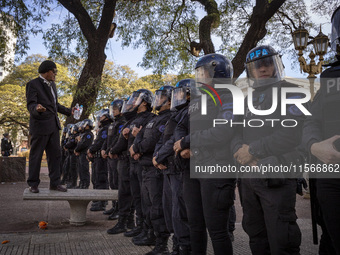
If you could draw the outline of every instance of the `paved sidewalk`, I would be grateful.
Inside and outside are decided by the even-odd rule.
[[[4,244],[0,244],[0,254],[44,254],[144,254],[152,249],[152,247],[139,247],[132,244],[131,239],[123,236],[123,234],[117,235],[107,235],[106,230],[114,225],[117,221],[108,221],[106,216],[99,212],[87,212],[88,223],[83,226],[73,226],[68,223],[69,212],[69,204],[65,201],[27,201],[22,199],[22,194],[27,185],[26,183],[4,183],[0,185],[0,242],[7,240],[10,242]],[[311,223],[309,211],[309,201],[297,196],[297,213],[299,218],[298,223],[301,229],[302,237],[301,254],[306,255],[317,254],[317,246],[312,244],[312,238]],[[234,245],[234,254],[246,255],[250,254],[247,236],[243,230],[240,223],[242,217],[242,213],[238,198],[236,202],[237,220],[236,229],[234,233],[235,237]],[[38,228],[38,221],[48,221],[48,229],[42,230]],[[44,182],[40,183],[40,187],[48,187],[47,178],[42,178]],[[208,248],[208,254],[213,254],[210,242]],[[171,247],[171,240],[168,245]]]

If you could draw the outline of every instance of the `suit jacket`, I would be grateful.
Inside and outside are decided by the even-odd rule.
[[[56,86],[53,81],[51,85],[54,92],[56,99],[56,103],[52,94],[51,89],[44,81],[42,78],[38,77],[39,78],[34,79],[27,83],[26,90],[27,108],[30,113],[30,134],[35,135],[48,135],[52,133],[61,129],[61,128],[57,112],[70,116],[71,114],[71,109],[63,106],[58,103],[57,93]],[[46,108],[46,112],[37,112],[36,107],[39,104]]]

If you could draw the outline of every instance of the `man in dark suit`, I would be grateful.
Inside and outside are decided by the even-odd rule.
[[[57,92],[56,86],[54,82],[57,74],[56,64],[49,60],[45,60],[40,65],[38,70],[40,74],[38,78],[34,79],[27,83],[26,88],[27,108],[30,113],[30,122],[31,148],[29,158],[29,174],[27,182],[30,187],[29,190],[33,193],[38,193],[39,191],[38,186],[40,182],[39,176],[40,174],[41,161],[44,150],[46,151],[50,180],[50,190],[55,190],[65,192],[68,190],[60,184],[60,177],[61,173],[60,168],[61,152],[59,135],[59,131],[61,128],[57,113],[58,112],[69,116],[73,113],[73,109],[67,108],[58,103]]]

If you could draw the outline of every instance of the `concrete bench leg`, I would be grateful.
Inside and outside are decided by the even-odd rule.
[[[71,211],[70,214],[70,224],[75,225],[84,225],[86,221],[86,214],[88,203],[91,201],[77,200],[69,200],[68,203],[69,201]]]

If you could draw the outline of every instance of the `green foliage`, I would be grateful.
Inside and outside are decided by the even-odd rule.
[[[32,55],[25,60],[22,64],[14,68],[13,72],[4,79],[0,84],[0,126],[7,128],[20,127],[27,135],[29,119],[29,113],[26,107],[26,84],[31,80],[38,77],[38,68],[42,60],[46,60],[46,57],[39,55]],[[58,92],[58,100],[60,104],[69,107],[72,101],[72,90],[74,90],[76,84],[76,80],[68,75],[67,67],[57,64],[58,72],[56,84]]]

